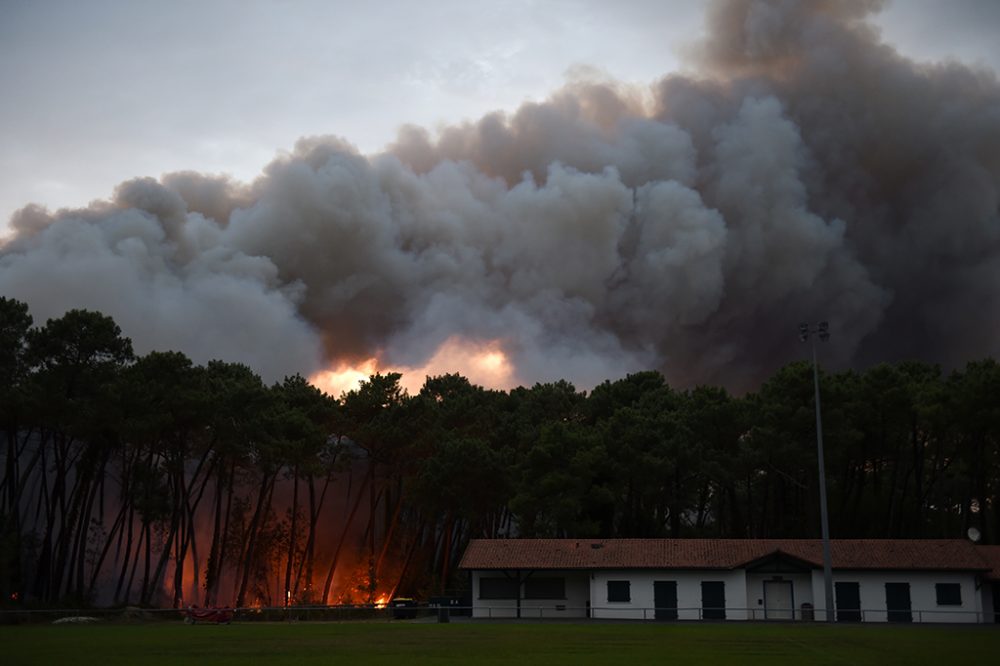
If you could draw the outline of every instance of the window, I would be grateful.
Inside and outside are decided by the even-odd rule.
[[[608,602],[630,602],[630,581],[607,581],[607,598]]]
[[[479,583],[479,598],[491,600],[508,599],[516,599],[518,592],[518,583],[516,579],[500,578],[480,578]]]
[[[525,599],[565,599],[565,579],[553,577],[549,578],[541,577],[529,577],[525,582]]]
[[[961,585],[957,583],[938,583],[936,586],[937,605],[942,606],[951,605],[958,606],[962,606],[961,589]]]

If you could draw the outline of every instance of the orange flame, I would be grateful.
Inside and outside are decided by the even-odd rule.
[[[308,379],[313,385],[335,396],[357,388],[359,384],[377,372],[398,372],[403,375],[400,384],[412,394],[419,392],[427,377],[459,372],[474,384],[493,389],[510,389],[516,385],[515,370],[499,340],[479,341],[456,336],[448,337],[423,366],[407,366],[391,367],[382,365],[377,358],[370,358],[355,365],[342,363],[330,369],[316,373]]]
[[[424,384],[426,377],[458,372],[475,384],[494,389],[509,389],[515,385],[514,369],[499,340],[483,341],[469,340],[455,335],[446,340],[423,366],[414,368],[405,368],[403,385],[412,392],[418,391]]]
[[[376,358],[370,358],[355,366],[347,364],[341,364],[332,369],[318,372],[309,378],[310,383],[333,396],[338,396],[345,392],[357,389],[361,382],[366,380],[372,375],[380,371],[379,365]]]

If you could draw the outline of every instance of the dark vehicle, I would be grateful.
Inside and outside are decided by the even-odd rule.
[[[392,600],[389,605],[392,610],[392,617],[395,619],[413,619],[417,617],[418,607],[418,602],[412,598],[398,597]]]

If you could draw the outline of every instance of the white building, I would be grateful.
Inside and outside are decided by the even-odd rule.
[[[657,539],[513,539],[505,540],[472,540],[459,567],[470,572],[474,618],[584,618],[666,620],[726,619],[731,620],[826,620],[821,540]],[[831,540],[836,618],[840,622],[994,622],[994,586],[1000,586],[1000,549],[960,540]]]

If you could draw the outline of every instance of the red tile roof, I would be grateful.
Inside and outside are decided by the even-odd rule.
[[[822,567],[822,540],[765,539],[505,539],[471,541],[459,566],[464,569],[733,569],[769,556],[782,553],[817,567]],[[950,570],[986,571],[994,567],[994,573],[1000,573],[1000,551],[995,565],[988,564],[978,552],[983,548],[965,540],[838,540],[831,540],[832,565],[837,569]]]
[[[981,555],[989,568],[991,568],[991,572],[986,575],[989,580],[1000,581],[1000,546],[996,545],[989,546],[978,546],[977,550]]]

